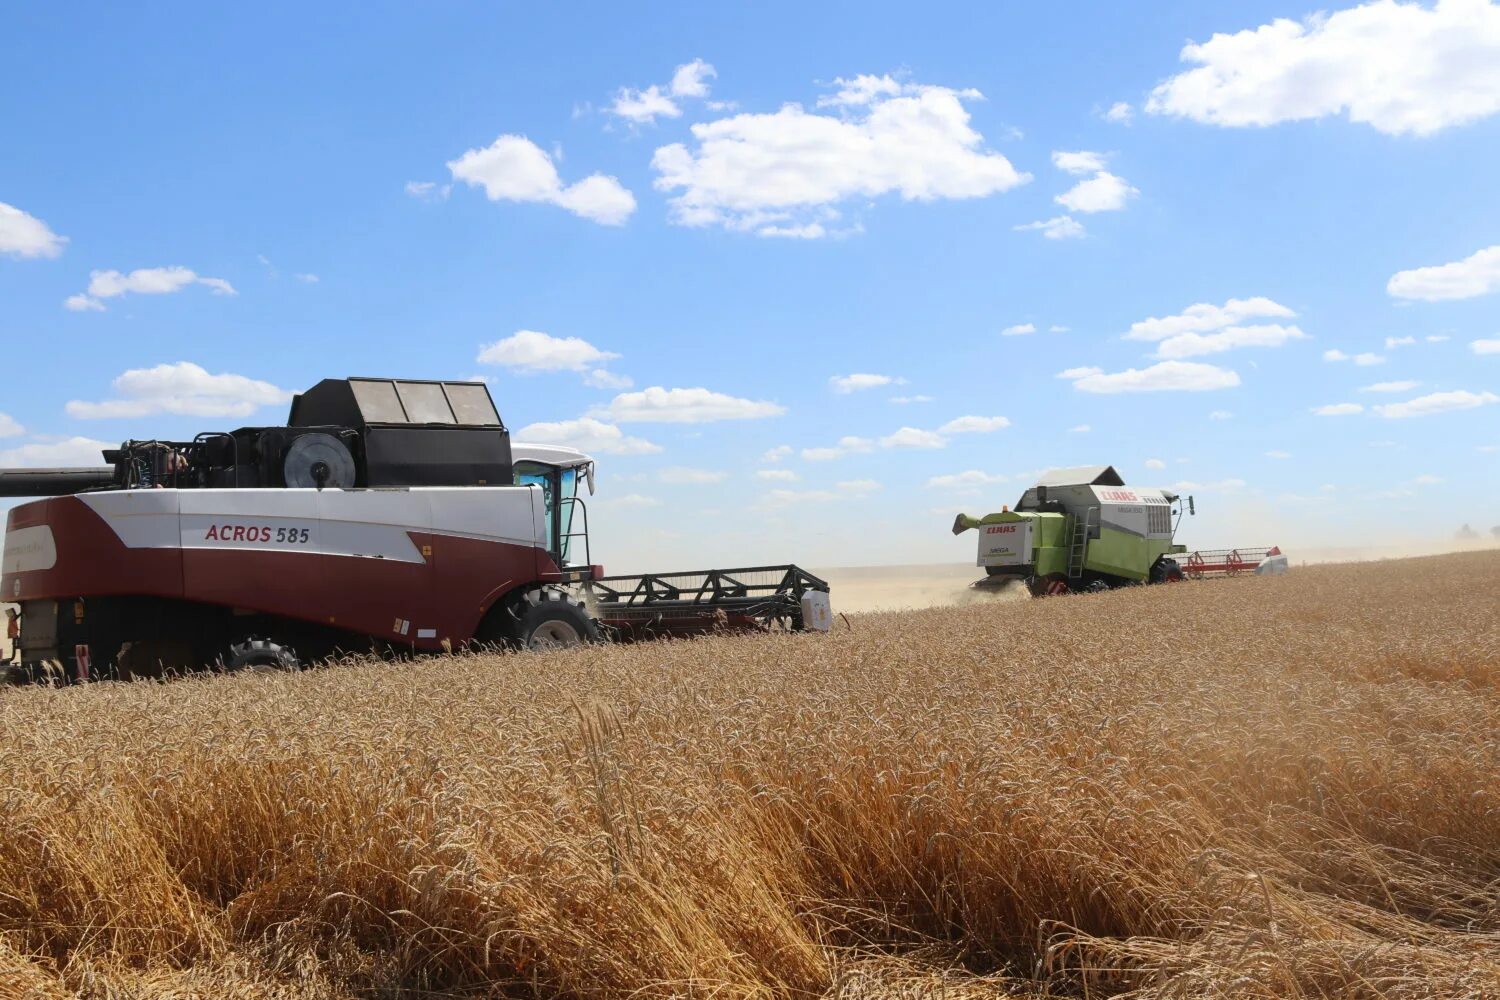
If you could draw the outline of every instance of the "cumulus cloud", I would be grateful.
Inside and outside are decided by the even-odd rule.
[[[560,445],[575,448],[590,454],[643,455],[661,453],[662,447],[645,439],[627,436],[618,426],[586,416],[573,420],[532,423],[515,432],[515,439],[519,442]]]
[[[1500,291],[1500,244],[1477,251],[1461,261],[1400,271],[1390,278],[1387,285],[1387,292],[1396,298],[1435,301],[1465,299]],[[1495,65],[1500,73],[1500,52],[1496,52]]]
[[[963,416],[950,421],[942,426],[938,432],[942,434],[979,433],[988,433],[1009,427],[1011,422],[1005,416]]]
[[[639,422],[674,423],[702,423],[729,420],[757,419],[779,416],[787,412],[783,406],[769,401],[759,401],[735,397],[703,388],[667,388],[654,386],[643,390],[618,395],[606,406],[600,408],[590,415],[618,423]]]
[[[757,479],[772,481],[782,481],[793,482],[798,481],[800,477],[790,469],[763,469],[757,470],[755,474]]]
[[[115,270],[96,270],[90,272],[90,282],[85,293],[70,296],[63,304],[72,311],[101,311],[105,309],[104,300],[128,294],[172,294],[194,284],[206,286],[216,295],[237,295],[236,291],[229,282],[221,278],[201,276],[184,266],[162,267],[138,269],[125,273]]]
[[[19,259],[26,258],[54,258],[60,255],[67,240],[53,232],[45,222],[14,206],[0,202],[0,254]]]
[[[1045,238],[1057,240],[1083,237],[1086,232],[1084,226],[1067,214],[1049,219],[1013,226],[1013,231],[1039,231]]]
[[[30,442],[11,449],[0,450],[0,467],[32,468],[79,467],[99,467],[103,465],[102,451],[119,445],[81,436],[73,436],[54,440]]]
[[[1163,460],[1154,458],[1152,459],[1147,459],[1144,464],[1147,469],[1156,470],[1166,469],[1166,464]]]
[[[933,397],[919,394],[918,395],[900,396],[891,397],[889,401],[891,404],[904,405],[933,402]]]
[[[825,461],[840,458],[850,454],[867,453],[874,450],[876,442],[871,439],[857,436],[845,436],[840,439],[836,446],[803,448],[800,456],[807,461]]]
[[[1076,390],[1090,393],[1109,394],[1130,392],[1169,391],[1206,391],[1233,387],[1240,385],[1240,378],[1234,371],[1203,363],[1178,361],[1163,361],[1143,369],[1132,368],[1118,373],[1107,373],[1096,367],[1067,369],[1058,376],[1071,379]]]
[[[830,385],[835,393],[842,394],[850,394],[858,391],[890,385],[899,385],[907,383],[905,379],[882,374],[856,373],[855,374],[834,376],[829,379]]]
[[[609,109],[610,113],[637,125],[654,123],[657,117],[678,118],[683,113],[678,99],[685,98],[705,99],[710,95],[709,81],[717,76],[715,67],[701,59],[677,66],[670,83],[664,85],[651,85],[641,90],[621,87]]]
[[[1376,383],[1359,388],[1363,392],[1405,392],[1418,387],[1421,383],[1415,380],[1396,380]]]
[[[809,490],[803,491],[779,489],[770,491],[761,501],[758,506],[764,509],[777,509],[805,503],[826,503],[849,499],[857,499],[866,497],[884,488],[878,481],[864,479],[844,481],[835,484],[835,490]]]
[[[774,230],[823,222],[840,202],[895,194],[908,201],[979,198],[1008,190],[1030,179],[1001,154],[985,148],[983,136],[973,129],[963,101],[980,98],[978,92],[900,82],[888,77],[859,77],[835,82],[841,89],[825,102],[834,112],[820,115],[792,102],[771,113],[744,113],[692,126],[693,143],[675,143],[657,148],[652,161],[658,189],[670,193],[671,221],[684,226],[721,226],[727,229],[777,235]]]
[[[1416,344],[1416,338],[1411,336],[1400,336],[1398,337],[1386,337],[1384,341],[1385,348],[1389,350]]]
[[[1477,339],[1470,342],[1470,347],[1473,353],[1481,355],[1500,354],[1500,338],[1493,339]]]
[[[791,446],[787,445],[780,445],[771,448],[764,452],[761,459],[764,462],[775,463],[792,454],[793,450]]]
[[[1118,124],[1128,125],[1134,120],[1134,110],[1128,102],[1114,102],[1104,113],[1105,120]]]
[[[499,137],[488,147],[472,149],[446,164],[453,178],[474,187],[482,187],[489,200],[554,204],[583,218],[605,225],[622,225],[636,209],[635,198],[616,178],[596,173],[570,185],[564,185],[550,155],[524,136],[507,134]]]
[[[410,196],[420,201],[433,202],[445,201],[450,195],[452,188],[451,184],[439,184],[429,181],[408,181],[405,185],[405,192]]]
[[[940,433],[909,427],[901,427],[896,431],[881,438],[879,442],[882,448],[937,449],[946,447],[947,441]]]
[[[928,488],[951,489],[966,489],[1001,483],[1007,481],[1007,476],[989,473],[979,470],[969,470],[963,472],[932,477],[927,482]]]
[[[1123,210],[1130,198],[1140,192],[1122,178],[1106,171],[1102,171],[1089,178],[1079,182],[1068,191],[1054,197],[1054,201],[1072,212],[1091,213]]]
[[[1031,334],[1036,331],[1035,325],[1030,323],[1012,325],[1001,330],[1001,336],[1018,336]]]
[[[1319,416],[1337,416],[1352,415],[1362,413],[1364,409],[1363,405],[1356,403],[1340,403],[1320,406],[1313,408],[1311,412]]]
[[[1223,410],[1215,410],[1209,413],[1209,419],[1218,421],[1222,421],[1232,419],[1233,415],[1231,412]]]
[[[1176,336],[1193,333],[1208,333],[1241,324],[1246,320],[1258,318],[1291,318],[1296,315],[1292,310],[1264,297],[1253,297],[1248,299],[1231,299],[1221,306],[1203,303],[1191,305],[1179,314],[1162,317],[1152,317],[1133,323],[1125,335],[1126,340],[1159,341]]]
[[[1262,126],[1341,114],[1390,135],[1423,135],[1486,118],[1500,109],[1500,7],[1483,0],[1439,0],[1433,5],[1377,0],[1345,10],[1312,15],[1300,22],[1280,18],[1254,29],[1215,35],[1205,43],[1190,43],[1180,52],[1183,62],[1197,64],[1153,89],[1145,110],[1226,127]]]
[[[1488,391],[1476,393],[1463,390],[1431,393],[1402,403],[1373,406],[1373,411],[1385,418],[1405,418],[1428,415],[1442,412],[1471,409],[1500,402],[1500,396]]]
[[[118,398],[97,402],[70,400],[65,408],[68,415],[81,419],[133,418],[161,413],[205,417],[245,417],[266,406],[289,402],[293,394],[266,382],[232,374],[212,374],[190,361],[129,370],[113,380],[112,385]]]
[[[1307,335],[1295,325],[1263,324],[1248,326],[1230,326],[1212,334],[1184,333],[1172,336],[1160,341],[1155,352],[1155,357],[1170,359],[1191,357],[1219,353],[1246,347],[1277,348],[1292,340],[1307,339]]]
[[[583,339],[575,337],[554,337],[541,331],[520,330],[506,338],[481,346],[476,360],[482,364],[498,366],[523,374],[566,371],[584,374],[586,383],[597,387],[620,388],[630,385],[629,379],[611,374],[599,366],[618,358],[618,354],[602,350]]]
[[[15,419],[4,413],[0,413],[0,438],[19,436],[24,434],[24,427]]]
[[[720,470],[712,470],[680,466],[661,469],[655,478],[664,483],[675,485],[705,485],[719,483],[728,478],[728,473]]]

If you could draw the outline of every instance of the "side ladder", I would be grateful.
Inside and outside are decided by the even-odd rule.
[[[1097,517],[1100,509],[1096,506],[1090,506],[1080,521],[1076,516],[1073,520],[1073,532],[1069,551],[1068,570],[1068,578],[1073,579],[1080,577],[1085,566],[1087,549],[1091,529],[1098,524]]]

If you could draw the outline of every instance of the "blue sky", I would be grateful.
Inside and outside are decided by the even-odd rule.
[[[1045,466],[1109,461],[1138,485],[1181,485],[1199,498],[1190,544],[1337,545],[1500,524],[1500,204],[1493,178],[1500,147],[1500,7],[1475,0],[1314,10],[1294,3],[1030,5],[866,5],[746,4],[564,8],[490,4],[366,4],[359,12],[270,3],[234,10],[182,4],[9,7],[0,17],[0,53],[15,84],[0,99],[1,464],[91,462],[90,443],[281,421],[285,394],[330,376],[486,377],[510,427],[595,451],[601,466],[593,556],[617,570],[790,560],[825,566],[969,559],[970,542],[946,534],[954,512],[999,509]]]

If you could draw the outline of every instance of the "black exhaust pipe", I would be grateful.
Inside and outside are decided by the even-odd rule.
[[[114,467],[94,467],[90,468],[14,469],[0,469],[0,497],[19,498],[65,496],[93,490],[116,486],[116,476]]]

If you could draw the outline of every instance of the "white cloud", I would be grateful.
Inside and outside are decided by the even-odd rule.
[[[1036,329],[1035,325],[1031,323],[1013,325],[1005,328],[1001,332],[1001,336],[1015,336],[1028,335],[1034,333]]]
[[[761,461],[769,463],[775,463],[792,454],[793,450],[791,446],[787,445],[781,445],[770,448],[762,455]]]
[[[1350,356],[1341,350],[1335,349],[1329,349],[1324,351],[1322,356],[1324,361],[1329,362],[1340,362],[1349,360]]]
[[[1209,419],[1217,421],[1222,421],[1232,419],[1233,415],[1231,412],[1223,410],[1215,410],[1209,413]]]
[[[655,498],[636,493],[610,497],[602,497],[598,500],[593,502],[597,503],[602,502],[607,506],[614,508],[649,508],[662,506],[661,501]]]
[[[1051,155],[1053,165],[1058,169],[1069,174],[1082,175],[1105,171],[1108,157],[1102,153],[1087,151],[1069,152],[1065,151],[1054,151]]]
[[[1412,484],[1417,485],[1434,485],[1443,483],[1445,481],[1440,477],[1429,474],[1422,474],[1415,477],[1411,480]]]
[[[933,402],[933,398],[928,395],[920,395],[902,396],[891,397],[889,401],[891,404],[904,405]]]
[[[846,495],[858,497],[868,496],[882,489],[882,485],[878,481],[864,479],[860,480],[841,481],[835,484],[838,491]]]
[[[1177,361],[1163,361],[1143,369],[1130,369],[1116,373],[1107,373],[1095,368],[1073,369],[1060,373],[1060,377],[1071,378],[1075,389],[1085,392],[1110,394],[1114,393],[1156,391],[1206,391],[1233,387],[1240,384],[1240,379],[1236,372],[1204,363]]]
[[[903,85],[889,75],[877,76],[862,73],[852,79],[836,78],[834,82],[840,89],[833,94],[819,97],[816,104],[820,107],[863,107],[891,97],[899,96],[903,91]]]
[[[687,467],[668,467],[659,471],[656,477],[660,482],[676,485],[704,485],[722,482],[728,478],[728,473],[723,471],[702,469]]]
[[[1398,272],[1389,279],[1387,292],[1397,298],[1437,301],[1473,298],[1500,290],[1500,244],[1477,251],[1463,260],[1445,264],[1422,267]],[[1495,65],[1500,68],[1500,52],[1495,57]]]
[[[24,427],[15,419],[4,413],[0,413],[0,438],[19,436],[24,434]]]
[[[657,117],[678,118],[682,112],[676,102],[658,85],[652,85],[642,90],[621,88],[610,108],[610,113],[637,124],[654,122]]]
[[[1451,339],[1448,335],[1429,335],[1424,337],[1424,341],[1431,343],[1440,343],[1445,342]]]
[[[1404,392],[1418,387],[1421,383],[1415,380],[1400,380],[1396,381],[1379,382],[1359,388],[1363,392]]]
[[[472,149],[446,164],[454,180],[483,188],[490,201],[536,202],[557,205],[581,217],[606,225],[622,225],[636,209],[635,198],[616,178],[597,173],[570,185],[563,185],[551,156],[524,136],[507,134],[499,137],[488,147]]]
[[[1500,338],[1493,339],[1477,339],[1470,342],[1470,347],[1473,353],[1480,355],[1496,354],[1500,354]]]
[[[1386,337],[1384,343],[1385,348],[1390,350],[1405,346],[1415,345],[1417,338],[1410,336],[1403,336],[1401,337]]]
[[[14,258],[55,258],[61,254],[68,239],[55,234],[45,222],[11,205],[0,202],[0,253]]]
[[[1156,341],[1191,333],[1208,333],[1241,324],[1247,319],[1260,318],[1290,318],[1296,315],[1292,310],[1264,297],[1253,297],[1248,299],[1230,299],[1221,307],[1206,303],[1193,304],[1179,314],[1163,317],[1153,317],[1133,323],[1125,335],[1127,340]]]
[[[615,390],[627,389],[633,386],[633,379],[627,376],[610,372],[604,369],[592,369],[583,378],[584,384],[591,387]]]
[[[192,362],[179,362],[146,369],[128,370],[113,380],[112,384],[119,398],[99,402],[69,401],[65,408],[68,415],[81,419],[131,418],[161,413],[207,417],[246,417],[262,407],[289,402],[293,394],[269,383],[233,374],[212,374]]]
[[[1279,460],[1283,460],[1291,458],[1291,454],[1283,450],[1269,450],[1264,453],[1267,457]]]
[[[1313,408],[1311,412],[1319,416],[1337,416],[1352,415],[1362,413],[1364,409],[1363,404],[1353,403],[1340,403],[1320,406]]]
[[[1173,491],[1181,493],[1191,491],[1229,493],[1243,489],[1247,484],[1245,480],[1236,478],[1227,478],[1222,480],[1206,482],[1180,481],[1172,485]]]
[[[1307,335],[1295,325],[1265,324],[1248,326],[1232,326],[1211,334],[1193,333],[1181,333],[1160,341],[1154,356],[1167,359],[1192,357],[1223,352],[1246,347],[1277,348],[1292,340],[1307,339]]]
[[[1084,366],[1066,369],[1058,374],[1057,377],[1067,379],[1079,379],[1095,375],[1103,374],[1104,370],[1096,366]]]
[[[1160,470],[1166,468],[1166,463],[1162,460],[1153,458],[1145,461],[1145,468],[1153,470]]]
[[[763,469],[757,470],[755,474],[758,479],[764,480],[793,482],[798,481],[800,477],[793,471],[789,469],[781,469]]]
[[[1040,231],[1045,238],[1057,240],[1083,237],[1086,231],[1083,226],[1070,216],[1064,215],[1045,220],[1013,226],[1013,231]]]
[[[450,195],[452,188],[451,184],[440,184],[430,181],[408,181],[405,185],[405,192],[410,196],[419,200],[429,202],[436,202],[445,201]]]
[[[881,374],[857,373],[848,375],[833,376],[828,380],[834,392],[840,394],[850,394],[857,391],[889,385],[899,385],[907,383],[905,379]]]
[[[947,441],[940,433],[909,427],[903,427],[880,439],[880,445],[885,448],[938,449],[946,447]]]
[[[319,275],[312,273],[294,273],[294,279],[305,284],[316,284],[320,282]]]
[[[1091,213],[1123,210],[1130,197],[1137,196],[1140,192],[1122,178],[1102,170],[1091,178],[1081,181],[1064,193],[1054,197],[1054,201],[1072,212]]]
[[[1062,325],[1053,325],[1048,328],[1048,332],[1053,333],[1062,333],[1069,332],[1069,327]]]
[[[804,491],[776,489],[768,492],[757,506],[763,509],[778,509],[805,503],[819,503],[834,502],[841,499],[837,493],[825,490],[814,490]]]
[[[1006,476],[987,473],[979,470],[969,470],[963,472],[932,477],[928,480],[926,485],[930,488],[950,489],[963,488],[970,488],[1001,483],[1007,480]]]
[[[543,332],[521,329],[509,337],[481,346],[476,360],[482,364],[499,366],[523,373],[557,372],[561,371],[586,372],[619,357],[616,353],[605,351],[578,337],[555,337]]]
[[[591,415],[617,422],[702,423],[726,420],[757,419],[779,416],[787,411],[777,403],[739,398],[701,388],[666,388],[654,386],[643,390],[617,395],[607,406],[601,407]]]
[[[1070,433],[1089,433],[1091,430],[1091,426],[1087,424],[1080,424],[1070,428]]]
[[[1384,363],[1387,360],[1382,356],[1369,352],[1364,352],[1353,356],[1354,363],[1359,366],[1372,366]]]
[[[1461,390],[1428,394],[1402,403],[1373,406],[1373,411],[1386,418],[1406,418],[1433,414],[1447,411],[1471,409],[1500,402],[1500,396],[1488,391],[1477,393]]]
[[[1482,119],[1500,110],[1500,7],[1481,0],[1438,0],[1433,6],[1378,0],[1345,10],[1311,15],[1301,23],[1283,18],[1250,30],[1214,35],[1206,43],[1186,45],[1181,60],[1198,65],[1155,87],[1145,107],[1149,113],[1179,116],[1222,127],[1257,126],[1346,114],[1351,122],[1367,123],[1383,133],[1424,135]]]
[[[866,453],[875,449],[875,442],[871,439],[855,436],[846,436],[841,438],[836,446],[830,447],[822,447],[806,448],[801,451],[802,459],[810,461],[824,461],[839,458],[849,454]]]
[[[979,198],[1007,190],[1029,180],[1002,155],[985,149],[983,137],[972,128],[962,100],[979,98],[977,92],[896,82],[883,77],[840,81],[836,114],[810,113],[794,102],[773,113],[745,113],[691,126],[694,145],[676,143],[657,148],[652,161],[658,189],[670,193],[671,221],[684,226],[719,225],[731,230],[759,232],[820,221],[840,202],[895,193],[909,201]]]
[[[1009,427],[1011,422],[1005,416],[963,416],[950,421],[939,429],[939,434],[989,433]]]
[[[116,270],[96,270],[90,272],[90,281],[86,293],[70,296],[64,303],[65,308],[74,311],[104,311],[103,300],[127,294],[169,294],[177,292],[193,284],[199,284],[209,287],[215,295],[238,295],[229,282],[221,278],[200,276],[190,269],[179,266],[137,269],[125,274]]]
[[[105,449],[112,449],[119,445],[75,435],[64,439],[32,442],[10,449],[0,450],[0,466],[20,468],[85,467],[102,467],[104,463],[101,452]]]
[[[534,423],[519,429],[514,436],[518,442],[561,445],[576,448],[590,454],[641,455],[661,453],[662,447],[645,439],[628,436],[617,426],[586,416],[573,420]]]
[[[710,95],[709,79],[716,78],[717,73],[714,67],[700,58],[696,58],[690,62],[676,68],[670,86],[671,94],[680,97],[705,98]]]
[[[1128,102],[1114,102],[1104,114],[1106,120],[1114,123],[1127,125],[1132,122],[1134,115],[1134,110]]]
[[[766,225],[756,231],[760,237],[810,240],[819,239],[829,235],[829,231],[820,221],[798,225]]]

